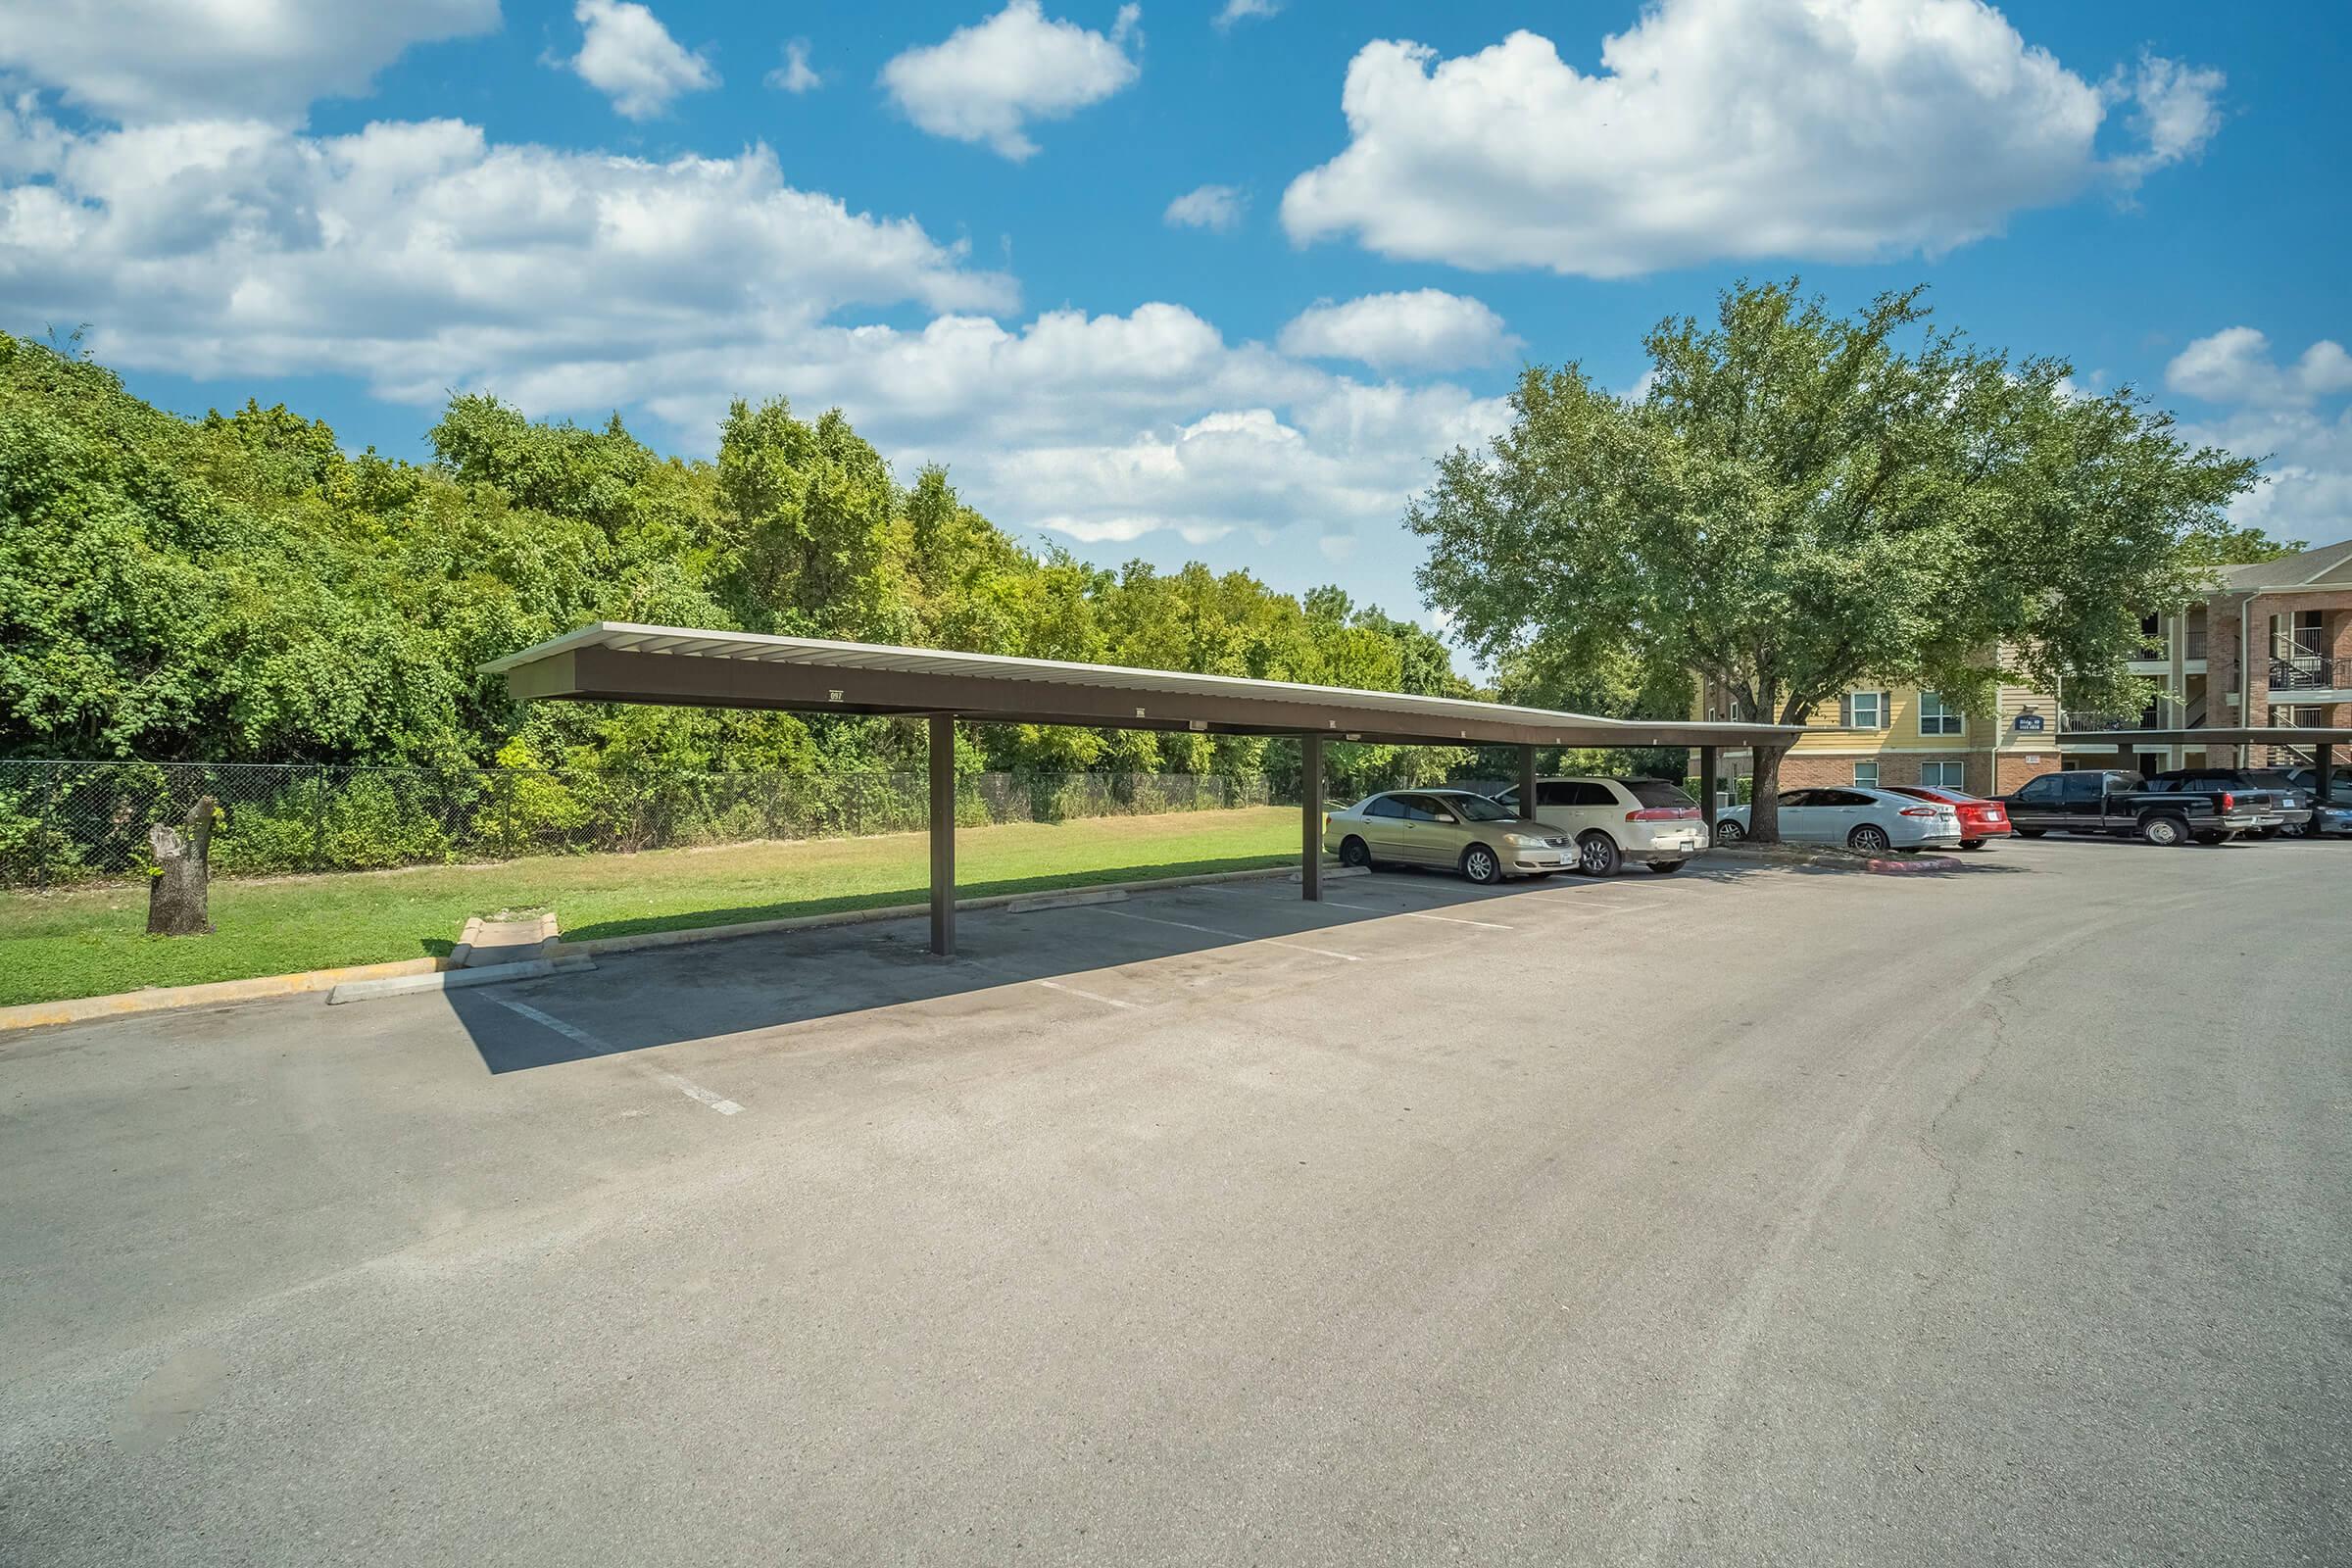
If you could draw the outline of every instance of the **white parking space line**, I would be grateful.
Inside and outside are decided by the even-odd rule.
[[[1400,917],[1422,919],[1500,931],[1513,931],[1515,927],[1501,923],[1411,910],[1396,910],[1326,898],[1318,902],[1334,906]]]
[[[499,997],[489,997],[491,1001],[559,1034],[663,1083],[722,1115],[737,1115],[743,1108],[740,1104],[701,1086],[679,1074],[653,1066],[617,1050],[587,1031],[525,1004]]]
[[[1099,908],[1098,913],[1217,936],[1234,941],[1257,943],[1297,950],[1343,961],[1361,961],[1358,956],[1341,953],[1275,938],[1255,937],[1192,923],[1138,914],[1129,911]]]
[[[1041,986],[1118,1008],[1130,1010],[1141,1010],[1138,1004],[1102,995],[1061,982],[1041,978],[1036,983]]]

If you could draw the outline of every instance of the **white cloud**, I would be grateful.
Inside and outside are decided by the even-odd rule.
[[[92,351],[110,363],[201,375],[345,372],[402,400],[435,402],[450,385],[581,362],[608,369],[584,398],[622,404],[636,397],[624,368],[636,355],[798,332],[843,307],[911,302],[935,310],[1004,309],[1015,297],[1008,278],[969,268],[961,247],[934,241],[914,221],[853,214],[834,198],[789,187],[771,151],[758,146],[729,159],[679,158],[662,163],[487,141],[478,128],[454,121],[374,124],[351,136],[312,137],[254,122],[206,122],[73,135],[20,112],[0,144],[45,150],[44,177],[0,188],[0,304],[16,322],[92,321]]]
[[[1240,224],[1248,200],[1236,186],[1204,184],[1171,201],[1162,216],[1166,225],[1199,227],[1220,232],[1230,231]]]
[[[2095,146],[2110,97],[2024,39],[1981,0],[1658,0],[1628,29],[1603,40],[1600,73],[1588,76],[1562,61],[1550,40],[1523,30],[1479,53],[1446,60],[1416,42],[1368,42],[1349,65],[1343,95],[1350,145],[1291,184],[1283,203],[1284,225],[1298,244],[1348,233],[1384,255],[1482,269],[1528,268],[1607,278],[1725,259],[1782,257],[1851,261],[1945,250],[1998,231],[2013,212],[2064,202],[2099,181],[2125,189],[2154,167],[2191,154],[2211,133],[2219,74],[2150,58],[2121,90],[2136,104],[2145,148],[2125,158],[2103,158]]]
[[[766,85],[797,95],[821,87],[823,77],[809,65],[808,40],[795,38],[785,45],[785,64],[768,73],[764,80]]]
[[[1008,0],[1005,9],[985,21],[961,27],[938,44],[908,49],[886,63],[880,82],[911,123],[932,134],[967,142],[985,142],[1006,159],[1024,161],[1039,150],[1024,129],[1028,122],[1058,120],[1111,96],[1138,78],[1139,67],[1126,49],[1142,14],[1137,4],[1122,5],[1108,36],[1044,15],[1038,0]]]
[[[715,87],[720,79],[705,58],[680,46],[648,8],[631,0],[578,0],[573,15],[584,26],[582,48],[568,64],[579,76],[610,98],[615,112],[639,121],[662,115],[679,94]]]
[[[1480,301],[1431,288],[1416,291],[1364,296],[1342,304],[1317,304],[1286,324],[1278,341],[1284,353],[1302,358],[1337,358],[1356,361],[1382,369],[1402,368],[1437,370],[1493,365],[1520,346],[1499,316]]]
[[[1220,30],[1227,30],[1243,21],[1272,18],[1281,10],[1282,0],[1227,0],[1212,23]]]
[[[377,395],[429,412],[454,388],[496,392],[535,416],[594,418],[616,407],[689,450],[708,450],[729,398],[786,395],[805,411],[839,405],[902,468],[944,460],[968,498],[1004,525],[1167,557],[1232,535],[1281,545],[1310,564],[1316,537],[1392,537],[1407,497],[1427,484],[1435,456],[1502,429],[1508,409],[1449,383],[1364,382],[1225,335],[1190,309],[1158,301],[1107,316],[1061,309],[1018,320],[1012,284],[906,220],[878,219],[786,184],[772,153],[661,162],[496,143],[464,122],[378,123],[351,136],[316,137],[250,121],[75,133],[30,116],[0,111],[0,161],[23,171],[0,188],[0,317],[23,330],[48,322],[92,322],[91,352],[110,366],[216,380],[288,374],[351,374]],[[1402,591],[1401,568],[1350,562],[1388,597]],[[919,325],[880,324],[868,310],[910,306],[928,316]]]
[[[377,72],[414,44],[489,32],[501,22],[496,0],[31,0],[0,6],[0,67],[60,90],[68,101],[127,123],[218,115],[295,121],[319,97],[364,95]]]
[[[2316,341],[2291,365],[2280,366],[2273,357],[2268,336],[2253,327],[2235,326],[2190,342],[2166,368],[2165,380],[2169,388],[2209,402],[2245,404],[2266,408],[2308,405],[2317,399],[2352,390],[2352,355],[2332,339]]]

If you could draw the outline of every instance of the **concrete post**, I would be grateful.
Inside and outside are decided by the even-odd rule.
[[[1519,807],[1517,815],[1533,820],[1539,803],[1536,797],[1537,763],[1536,748],[1530,745],[1521,747],[1519,752],[1518,792]]]
[[[943,957],[955,954],[956,884],[955,861],[956,806],[955,734],[954,714],[930,714],[928,745],[930,861],[930,950]]]
[[[1718,784],[1718,749],[1710,745],[1697,748],[1699,762],[1698,778],[1701,815],[1708,834],[1708,842],[1712,844],[1716,820]]]
[[[1310,732],[1301,736],[1301,885],[1303,901],[1319,902],[1321,897],[1321,861],[1323,850],[1324,777],[1324,737],[1319,733]]]

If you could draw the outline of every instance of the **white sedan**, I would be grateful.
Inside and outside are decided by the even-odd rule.
[[[1786,842],[1842,845],[1863,852],[1957,848],[1962,832],[1955,807],[1873,788],[1850,786],[1787,790],[1779,795],[1779,833]],[[1741,806],[1719,812],[1716,829],[1718,844],[1735,844],[1747,836],[1750,808]]]

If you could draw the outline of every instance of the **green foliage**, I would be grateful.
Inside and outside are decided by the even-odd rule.
[[[1437,638],[1326,588],[1298,601],[1242,572],[1093,567],[1058,549],[1032,555],[963,503],[938,466],[905,486],[837,410],[804,421],[781,400],[730,409],[714,463],[661,458],[613,418],[598,429],[533,419],[486,395],[454,396],[430,432],[435,461],[421,466],[341,451],[327,425],[275,406],[183,420],[131,398],[107,369],[24,339],[0,340],[0,756],[281,761],[513,771],[502,792],[435,806],[436,832],[509,853],[586,840],[617,847],[749,824],[790,833],[798,822],[892,826],[891,806],[852,779],[921,769],[921,727],[877,718],[515,703],[479,664],[595,618],[738,628],[1416,691],[1464,691]],[[1242,780],[1284,764],[1263,740],[1003,727],[981,731],[968,767],[1035,773],[1202,771]],[[322,829],[292,799],[252,808],[216,842],[247,867],[302,863],[307,835],[337,834],[357,863],[382,863],[355,805]],[[714,794],[702,775],[774,772],[806,780],[795,807]],[[658,791],[595,788],[592,770],[673,777]]]
[[[2128,670],[2143,611],[2183,605],[2202,580],[2201,543],[2226,534],[2226,505],[2255,482],[2254,463],[2182,443],[2171,419],[2129,391],[2082,398],[2057,359],[2012,360],[1929,325],[1919,290],[1887,295],[1843,319],[1789,282],[1726,290],[1713,322],[1668,318],[1644,340],[1653,368],[1641,401],[1612,396],[1575,366],[1528,370],[1514,394],[1515,421],[1487,453],[1457,451],[1441,461],[1440,482],[1408,519],[1431,546],[1420,581],[1475,648],[1580,683],[1623,690],[1629,669],[1696,671],[1721,683],[1753,713],[1793,724],[1863,678],[1928,687],[1979,710],[2003,677],[2067,689],[2070,702],[2137,708],[2139,693]],[[1758,786],[1767,797],[1777,756],[1765,748]]]

